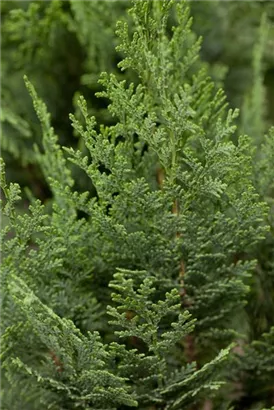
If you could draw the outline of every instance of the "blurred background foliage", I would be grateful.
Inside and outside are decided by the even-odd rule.
[[[76,107],[76,100],[80,94],[84,95],[90,108],[90,113],[96,117],[98,123],[111,124],[114,120],[107,111],[107,101],[94,95],[101,89],[97,81],[102,71],[115,73],[118,78],[137,83],[137,79],[131,71],[121,72],[116,68],[123,55],[114,50],[118,43],[115,33],[116,21],[128,19],[127,10],[132,4],[128,1],[72,1],[1,1],[2,72],[1,103],[1,139],[2,155],[6,163],[7,180],[17,182],[26,189],[24,207],[28,205],[29,191],[49,207],[51,202],[51,192],[37,163],[34,146],[38,145],[41,150],[41,129],[23,80],[25,73],[37,90],[39,95],[45,102],[51,115],[52,123],[62,145],[85,149],[83,142],[70,125],[69,113],[74,112],[80,120],[80,115]],[[247,133],[254,140],[254,182],[261,198],[268,202],[270,209],[268,220],[270,231],[268,236],[258,249],[256,255],[246,255],[258,260],[256,274],[252,279],[250,297],[246,310],[248,341],[258,339],[274,325],[274,208],[273,204],[274,192],[274,129],[264,138],[274,120],[274,1],[217,1],[190,1],[194,34],[202,37],[201,58],[209,67],[209,72],[216,82],[225,89],[229,105],[241,109],[238,124],[238,134]],[[270,375],[263,383],[253,370],[261,360],[254,347],[254,361],[246,363],[242,370],[240,388],[234,409],[262,409],[262,398],[267,394],[273,396],[273,370],[270,365]],[[80,191],[93,190],[87,177],[78,169],[71,165],[75,180],[75,188]],[[169,23],[171,28],[173,23],[171,18]]]

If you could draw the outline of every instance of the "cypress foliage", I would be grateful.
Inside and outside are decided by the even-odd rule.
[[[228,109],[224,91],[218,88],[209,76],[208,67],[199,58],[201,40],[192,33],[189,8],[185,3],[168,1],[135,1],[126,21],[117,23],[118,51],[124,57],[117,66],[126,76],[102,72],[99,82],[103,89],[96,96],[107,100],[112,121],[100,125],[90,113],[87,102],[82,95],[78,100],[77,114],[70,116],[72,127],[85,144],[86,154],[74,148],[62,149],[51,125],[50,115],[29,79],[24,78],[42,129],[41,144],[34,149],[35,160],[42,171],[53,196],[51,209],[48,213],[39,200],[32,197],[28,212],[22,215],[15,210],[21,194],[18,184],[7,184],[2,162],[1,185],[4,194],[3,213],[10,221],[2,230],[2,341],[3,385],[2,405],[4,409],[123,409],[133,407],[144,409],[204,409],[207,404],[216,409],[237,409],[227,385],[238,378],[231,373],[231,366],[251,375],[255,368],[264,387],[273,376],[273,329],[260,340],[247,346],[245,353],[235,358],[239,342],[245,338],[246,305],[256,266],[255,251],[267,234],[272,221],[268,218],[269,206],[263,201],[272,188],[269,171],[259,183],[254,178],[252,141],[246,136],[240,136],[235,144],[237,110]],[[96,193],[77,191],[71,170],[71,163],[85,173]],[[269,170],[272,157],[266,154],[258,161],[256,169]],[[273,145],[273,129],[265,143],[266,153]],[[74,3],[74,11],[79,17],[86,6]],[[271,398],[261,401],[263,407],[272,405]],[[170,30],[170,19],[175,17],[176,25]],[[264,360],[264,348],[269,352],[269,361]],[[85,41],[85,27],[80,41]]]

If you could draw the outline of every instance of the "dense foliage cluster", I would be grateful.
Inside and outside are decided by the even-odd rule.
[[[1,162],[2,214],[1,318],[2,334],[2,406],[4,410],[128,409],[205,410],[268,410],[274,408],[274,254],[273,182],[274,128],[269,129],[272,114],[266,101],[271,85],[269,72],[274,68],[273,43],[273,7],[267,3],[220,3],[146,0],[133,2],[69,1],[52,0],[48,2],[3,2],[3,75],[7,80],[12,66],[14,73],[2,88],[3,158]],[[226,42],[229,21],[237,32],[243,11],[245,15],[246,44]],[[256,44],[240,60],[238,53],[252,41]],[[236,92],[233,76],[239,80],[244,73],[248,75]],[[218,17],[218,24],[209,22]],[[242,109],[233,108],[238,102]]]

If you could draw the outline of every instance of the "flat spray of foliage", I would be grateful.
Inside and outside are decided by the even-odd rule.
[[[82,96],[77,103],[83,118],[70,115],[72,126],[83,139],[87,152],[86,156],[79,150],[61,148],[50,122],[50,115],[29,80],[25,81],[42,128],[43,149],[35,148],[35,156],[53,194],[53,207],[48,214],[41,203],[32,197],[28,212],[21,216],[14,207],[21,198],[18,184],[7,184],[3,165],[0,184],[4,193],[3,212],[10,222],[2,231],[2,318],[3,408],[16,410],[123,409],[134,407],[142,409],[202,409],[206,402],[214,409],[233,409],[233,395],[229,393],[240,372],[250,368],[249,360],[255,355],[268,385],[274,365],[264,359],[263,349],[268,349],[269,359],[273,361],[273,330],[261,341],[247,347],[243,362],[234,358],[238,343],[243,337],[244,309],[256,261],[251,256],[268,231],[265,221],[268,209],[254,187],[252,165],[252,146],[248,137],[240,136],[236,145],[232,142],[238,111],[228,110],[224,93],[208,76],[206,65],[199,60],[200,41],[192,32],[188,6],[181,2],[136,1],[130,11],[134,29],[132,34],[126,22],[118,22],[119,51],[125,57],[119,64],[119,69],[133,71],[138,78],[138,86],[120,80],[113,74],[102,73],[99,81],[103,90],[97,94],[109,101],[108,109],[114,120],[114,125],[97,124]],[[74,164],[86,174],[94,187],[95,195],[77,192],[69,163]],[[166,28],[173,9],[177,22],[171,32]],[[233,380],[231,367],[240,369]],[[273,143],[273,131],[268,139]]]

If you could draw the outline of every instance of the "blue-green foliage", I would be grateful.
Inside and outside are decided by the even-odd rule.
[[[41,350],[44,346],[44,355],[40,352],[41,357],[38,369],[29,366],[18,358],[9,357],[9,349],[3,351],[3,356],[7,355],[7,365],[10,372],[22,371],[37,381],[39,386],[53,393],[50,402],[41,404],[55,408],[62,408],[64,401],[66,402],[66,408],[106,408],[124,404],[135,407],[137,403],[129,392],[129,388],[125,383],[125,379],[113,374],[108,368],[112,361],[100,339],[98,332],[88,333],[85,337],[75,326],[72,321],[58,316],[48,307],[41,302],[30,290],[21,279],[12,275],[9,284],[10,294],[16,305],[19,305],[25,315],[29,325],[41,342]],[[54,355],[58,355],[58,361],[49,361],[49,352],[54,352]]]
[[[252,257],[255,248],[264,238],[268,229],[264,220],[268,209],[255,189],[252,173],[252,144],[248,137],[240,137],[237,144],[232,143],[238,111],[228,110],[224,92],[218,89],[208,75],[207,67],[199,59],[200,42],[192,32],[188,8],[184,3],[135,1],[130,13],[134,30],[132,34],[128,23],[118,22],[117,29],[120,43],[118,49],[124,56],[118,67],[134,72],[138,85],[122,80],[113,74],[102,73],[100,80],[103,89],[97,96],[107,98],[114,125],[97,124],[95,117],[90,116],[86,100],[80,96],[78,103],[81,121],[76,114],[70,116],[73,127],[84,142],[87,156],[80,150],[69,148],[62,150],[50,122],[50,116],[29,80],[25,80],[42,128],[41,146],[35,148],[35,157],[53,194],[52,208],[47,215],[41,202],[35,200],[24,215],[18,215],[14,203],[20,199],[20,187],[15,184],[7,185],[3,170],[1,183],[5,197],[3,213],[11,220],[3,232],[2,265],[3,298],[2,305],[4,391],[3,398],[4,408],[36,410],[41,408],[56,409],[123,409],[127,407],[178,409],[202,408],[205,399],[212,398],[212,405],[220,402],[219,389],[228,378],[227,368],[232,354],[231,342],[243,337],[238,318],[243,317],[251,275],[256,263]],[[76,191],[70,168],[70,162],[85,172],[96,192],[95,196]],[[171,11],[177,15],[177,23],[170,32],[167,24]],[[15,382],[23,388],[20,399],[12,390]],[[231,400],[226,396],[221,399],[222,407],[228,409]],[[75,13],[81,13],[81,6],[74,4]]]

